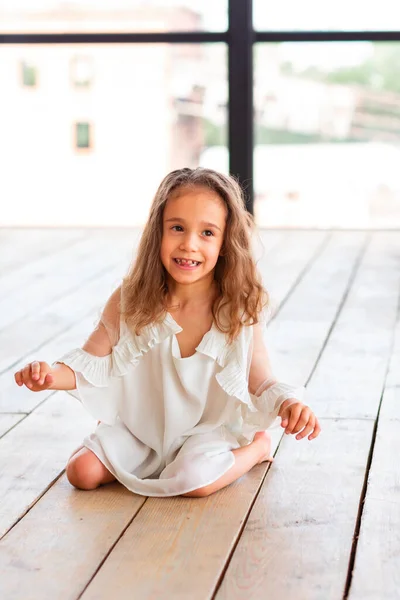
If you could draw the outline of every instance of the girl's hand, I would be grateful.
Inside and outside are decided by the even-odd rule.
[[[319,423],[314,414],[309,407],[298,401],[293,402],[293,399],[289,399],[282,403],[279,413],[279,415],[282,419],[281,426],[285,428],[285,434],[298,433],[295,439],[299,440],[303,438],[307,435],[309,440],[316,438],[319,434],[321,430]]]
[[[16,384],[20,386],[25,384],[30,390],[36,392],[48,389],[54,381],[54,378],[51,367],[45,362],[34,361],[34,362],[28,364],[22,369],[16,372],[14,376]]]

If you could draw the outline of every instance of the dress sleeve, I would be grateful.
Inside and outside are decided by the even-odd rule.
[[[110,425],[115,424],[118,414],[120,401],[123,393],[123,382],[120,369],[121,353],[120,288],[116,289],[107,302],[96,326],[82,347],[71,350],[56,361],[67,365],[74,371],[76,379],[76,389],[67,391],[73,396],[78,399],[94,418]]]

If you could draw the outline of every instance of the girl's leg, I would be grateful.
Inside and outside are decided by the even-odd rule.
[[[256,432],[253,442],[246,446],[232,450],[235,457],[235,464],[223,475],[216,481],[209,485],[181,495],[189,497],[202,497],[207,496],[225,487],[233,482],[250,470],[255,465],[268,460],[272,463],[273,459],[270,455],[271,443],[270,435],[266,431]]]
[[[79,450],[74,452],[68,462],[66,469],[67,478],[72,485],[80,489],[89,490],[94,489],[104,484],[112,482],[116,479],[108,470],[92,451],[85,447]]]

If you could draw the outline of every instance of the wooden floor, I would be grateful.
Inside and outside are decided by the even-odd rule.
[[[13,373],[32,359],[53,362],[66,351],[82,344],[110,292],[117,286],[133,254],[140,232],[131,230],[2,230],[0,236],[0,596],[1,600],[128,599],[226,599],[310,600],[317,599],[386,600],[400,597],[400,323],[399,318],[400,232],[260,231],[265,253],[258,263],[273,300],[274,314],[269,325],[269,349],[276,376],[289,382],[307,384],[307,401],[320,419],[323,433],[312,442],[282,435],[280,427],[272,431],[276,452],[274,465],[261,464],[232,485],[207,498],[147,498],[132,494],[116,482],[89,492],[77,491],[68,483],[64,470],[68,457],[95,425],[76,400],[64,392],[33,393],[14,384]]]

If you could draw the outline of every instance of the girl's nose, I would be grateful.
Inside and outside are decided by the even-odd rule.
[[[194,233],[187,232],[186,234],[181,241],[180,248],[183,250],[196,250],[198,246],[198,242],[197,235],[194,231]]]

